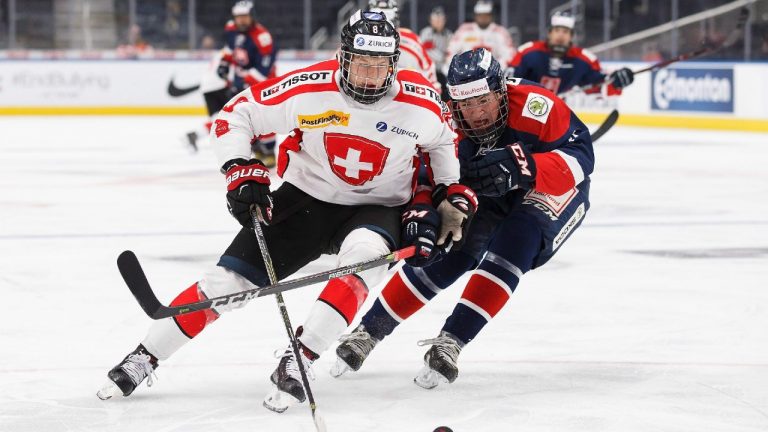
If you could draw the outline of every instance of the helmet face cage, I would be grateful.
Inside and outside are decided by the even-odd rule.
[[[463,100],[453,100],[451,104],[452,114],[460,130],[475,143],[480,146],[479,153],[483,151],[495,147],[505,130],[508,116],[508,100],[506,96],[506,92],[502,89],[497,89],[486,94]],[[487,116],[493,116],[496,109],[496,119],[486,118],[487,122],[479,126],[473,127],[468,119],[466,113],[475,110],[485,112]],[[498,105],[497,109],[494,105]]]
[[[475,143],[480,146],[480,150],[493,148],[498,142],[505,130],[508,116],[508,108],[507,87],[500,65],[488,49],[478,48],[454,56],[450,63],[447,79],[449,93],[452,100],[451,107],[453,116],[460,130]]]
[[[377,102],[388,92],[394,82],[399,56],[399,35],[392,25],[381,12],[359,11],[350,18],[350,22],[342,30],[342,43],[338,58],[341,75],[340,79],[342,88],[346,94],[359,103],[370,104]]]

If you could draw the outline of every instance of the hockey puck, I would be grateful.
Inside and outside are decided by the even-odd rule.
[[[452,432],[454,431],[450,428],[446,426],[440,426],[433,430],[435,431],[432,432]]]

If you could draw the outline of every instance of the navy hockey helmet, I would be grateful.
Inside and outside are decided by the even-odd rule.
[[[365,104],[375,103],[383,97],[391,87],[395,79],[397,63],[400,54],[399,45],[400,39],[399,34],[393,25],[382,12],[359,10],[351,16],[348,23],[341,30],[341,46],[338,59],[341,73],[341,86],[345,93],[356,101]]]
[[[476,48],[453,57],[449,67],[447,82],[450,97],[453,116],[462,132],[482,148],[493,148],[504,131],[507,123],[508,113],[508,99],[506,93],[506,84],[500,64],[492,55],[490,51],[484,48]]]

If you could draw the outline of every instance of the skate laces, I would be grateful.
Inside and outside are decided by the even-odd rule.
[[[286,374],[302,383],[301,374],[294,353],[293,349],[290,345],[289,348],[285,350],[275,350],[274,354],[276,358],[287,358],[285,365]],[[301,357],[304,364],[304,369],[309,379],[314,380],[315,378],[314,372],[311,367],[312,361],[302,354]]]
[[[137,386],[142,382],[145,377],[147,378],[147,386],[150,387],[152,386],[157,377],[151,364],[151,357],[147,354],[130,354],[120,367],[129,376],[133,383]]]
[[[435,338],[417,341],[418,346],[432,345],[439,355],[446,357],[454,364],[455,364],[461,349],[457,341],[452,337],[444,335],[441,335]]]
[[[343,344],[345,344],[352,349],[356,351],[363,356],[367,356],[372,350],[378,342],[378,341],[371,336],[364,328],[359,328],[354,331],[346,335],[342,335],[338,340]]]

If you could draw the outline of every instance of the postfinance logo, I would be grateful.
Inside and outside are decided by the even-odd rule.
[[[348,126],[349,124],[350,114],[343,112],[332,110],[330,110],[323,113],[314,115],[298,115],[298,124],[300,129],[308,129],[321,128],[333,125],[336,126]]]

